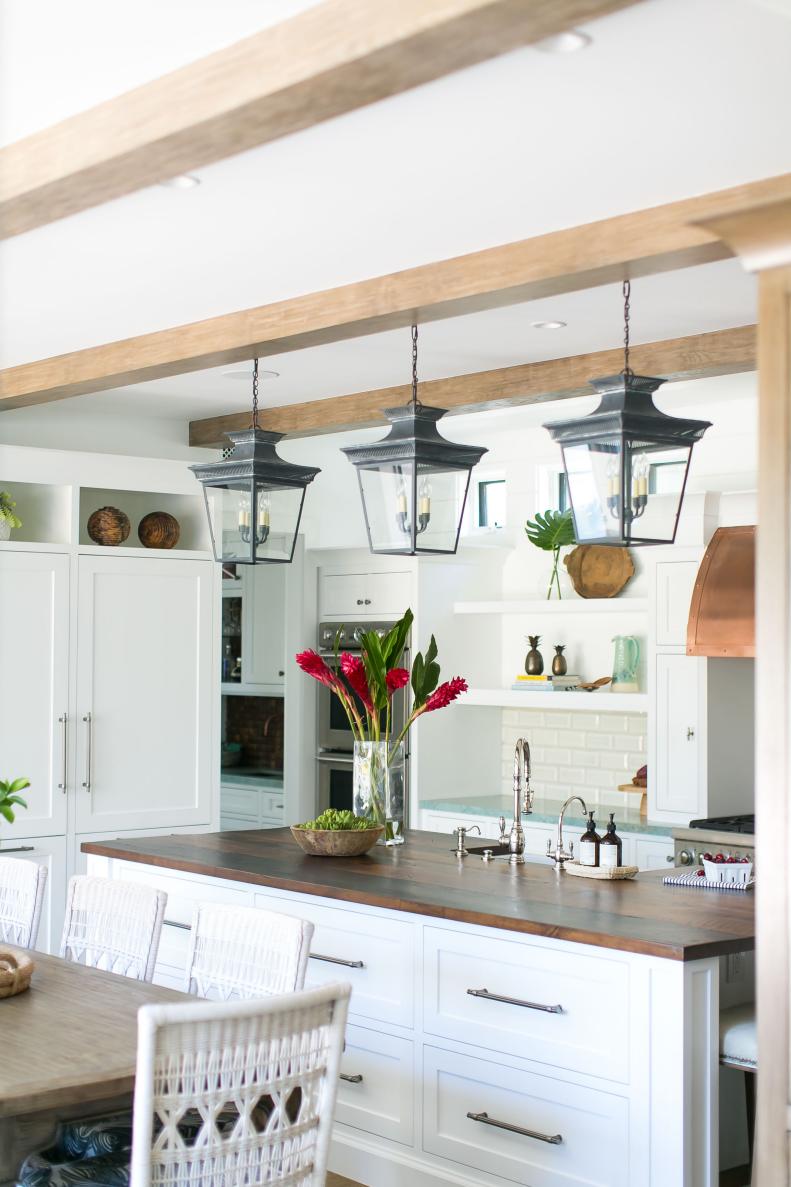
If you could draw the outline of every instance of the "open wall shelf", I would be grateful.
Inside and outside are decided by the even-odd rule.
[[[528,709],[554,709],[565,711],[615,712],[619,713],[648,712],[648,693],[611,693],[606,691],[590,692],[571,691],[561,692],[541,692],[500,689],[471,688],[457,700],[460,706],[481,706]]]
[[[13,481],[7,481],[0,477],[0,491],[7,491],[16,504],[15,513],[22,522],[22,528],[12,530],[10,545],[19,543],[69,545],[71,537],[73,487],[65,485],[54,485]]]
[[[131,550],[162,555],[164,550],[173,553],[206,553],[211,551],[211,541],[203,496],[142,491],[82,487],[79,491],[79,546],[94,545],[87,532],[87,523],[91,514],[99,508],[110,506],[120,509],[129,517],[131,528],[127,541],[112,550],[121,552]],[[174,516],[180,524],[180,536],[177,546],[171,550],[146,549],[140,544],[137,528],[143,517],[153,511],[164,511]]]
[[[550,615],[570,615],[609,614],[613,615],[636,614],[644,614],[648,612],[648,598],[632,597],[624,597],[600,599],[588,599],[577,597],[555,600],[551,599],[500,601],[462,601],[454,603],[454,613],[461,615],[483,615],[531,614],[531,616]]]

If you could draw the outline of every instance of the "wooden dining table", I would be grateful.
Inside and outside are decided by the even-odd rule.
[[[35,968],[30,988],[14,997],[0,999],[0,1184],[12,1181],[23,1159],[33,1150],[45,1148],[51,1141],[59,1121],[105,1114],[131,1106],[135,1079],[138,1008],[145,1004],[190,1000],[186,994],[81,965],[53,956],[32,952]]]

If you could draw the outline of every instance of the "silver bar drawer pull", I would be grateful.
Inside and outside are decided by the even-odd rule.
[[[563,1140],[561,1134],[550,1135],[546,1134],[492,1118],[485,1112],[476,1113],[467,1112],[466,1116],[471,1120],[554,1145],[561,1144]]]
[[[82,787],[89,792],[91,791],[92,753],[92,714],[89,712],[84,715],[83,720],[87,727],[86,742],[86,759],[85,778],[82,783]]]
[[[191,931],[193,927],[189,924],[172,920],[163,919],[163,925],[166,926],[176,928],[182,930]]]
[[[58,784],[58,788],[66,795],[67,789],[67,736],[68,718],[65,712],[57,719],[62,728],[62,781]]]
[[[554,1014],[559,1014],[563,1013],[563,1007],[560,1005],[548,1005],[524,1000],[489,992],[485,987],[481,989],[467,989],[467,994],[471,996],[478,997],[531,1009]]]
[[[363,1082],[363,1074],[352,1074],[340,1073],[339,1080],[354,1084],[358,1084]]]
[[[314,953],[309,953],[310,959],[318,960],[351,968],[365,968],[364,962],[357,960],[350,960]]]

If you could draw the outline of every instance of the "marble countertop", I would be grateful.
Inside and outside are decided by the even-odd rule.
[[[503,814],[509,824],[513,817],[513,796],[500,794],[463,798],[436,798],[420,800],[420,808],[428,811],[452,813],[457,815],[490,816],[495,819]],[[616,831],[670,838],[673,825],[653,822],[640,817],[640,798],[635,794],[633,806],[622,806],[617,803],[589,805],[594,812],[597,829],[600,833],[604,830],[610,812],[615,812]],[[563,800],[536,795],[531,815],[522,818],[524,824],[556,824]],[[565,819],[570,826],[578,826],[583,819],[579,805],[575,802],[567,811]]]

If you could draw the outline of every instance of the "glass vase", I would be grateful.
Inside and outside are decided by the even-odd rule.
[[[354,744],[353,771],[353,809],[356,816],[370,819],[385,826],[385,831],[378,843],[390,846],[403,844],[404,838],[404,819],[405,759],[403,743],[394,748],[389,743],[382,741],[356,742]]]

